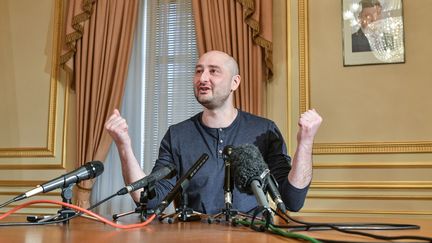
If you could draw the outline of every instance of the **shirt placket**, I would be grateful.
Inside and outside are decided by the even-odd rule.
[[[225,132],[223,128],[220,128],[216,131],[218,131],[217,152],[217,157],[219,158],[223,158],[223,151],[225,144],[224,146],[225,140]]]

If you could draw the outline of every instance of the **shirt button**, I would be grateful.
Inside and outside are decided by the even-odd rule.
[[[220,153],[218,154],[222,154],[222,150],[217,151]]]
[[[219,128],[219,131],[223,131],[223,129],[221,128]]]
[[[223,142],[222,138],[219,142],[222,144]]]

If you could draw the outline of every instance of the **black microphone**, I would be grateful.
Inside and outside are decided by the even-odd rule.
[[[39,185],[33,189],[26,192],[14,198],[13,201],[18,201],[35,195],[39,193],[45,193],[53,190],[59,188],[63,188],[68,186],[74,183],[77,183],[83,180],[91,179],[96,177],[100,175],[104,171],[104,167],[102,162],[98,161],[92,161],[87,163],[75,170],[63,175],[49,181],[41,185]]]
[[[286,211],[286,207],[284,203],[278,190],[278,186],[277,182],[273,176],[270,172],[266,163],[265,163],[261,153],[257,147],[250,144],[246,144],[233,149],[233,152],[231,158],[233,162],[234,169],[236,177],[236,185],[238,185],[240,191],[249,192],[249,184],[255,180],[259,183],[261,189],[265,192],[267,191],[270,195],[272,199],[280,210],[285,213]],[[264,201],[264,199],[260,198],[259,201]],[[260,194],[259,197],[263,197]]]
[[[166,178],[168,179],[173,177],[176,173],[176,168],[174,164],[166,164],[162,168],[155,171],[141,179],[134,182],[124,187],[117,192],[117,195],[123,195],[137,190],[148,186],[149,185],[154,184],[155,182],[160,180]]]
[[[264,188],[263,181],[268,171],[267,165],[263,162],[262,156],[259,150],[253,145],[249,144],[246,144],[233,148],[231,155],[232,162],[235,181],[235,183],[239,191],[245,193],[250,194],[254,194],[257,200],[258,205],[269,210],[270,208],[269,204],[264,192]]]
[[[161,214],[165,209],[174,199],[179,192],[186,189],[189,183],[192,178],[208,159],[209,158],[208,154],[205,153],[201,155],[201,156],[195,163],[177,182],[174,187],[167,195],[162,201],[159,206],[154,209],[154,213],[157,215]]]
[[[278,184],[276,180],[273,175],[269,173],[267,177],[267,185],[266,189],[277,206],[277,207],[282,213],[286,214],[286,207],[282,199],[278,189]]]
[[[232,152],[233,147],[231,145],[225,146],[223,151],[223,155],[225,167],[224,188],[224,200],[226,208],[231,208],[232,204],[232,196],[233,188],[234,184],[232,183],[231,162],[230,156]]]

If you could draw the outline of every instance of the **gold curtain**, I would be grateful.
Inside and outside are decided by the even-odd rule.
[[[105,159],[111,142],[110,136],[105,132],[104,123],[115,108],[119,107],[124,92],[124,88],[133,41],[133,37],[138,13],[138,0],[106,0],[102,1],[88,0],[77,0],[69,2],[66,21],[66,34],[65,43],[61,60],[64,69],[71,72],[75,86],[77,102],[76,106],[77,128],[77,149],[78,167],[89,161]],[[94,182],[90,180],[79,183],[76,197],[77,205],[87,208],[89,204],[90,193]]]
[[[239,63],[240,74],[242,79],[239,89],[235,93],[235,106],[245,111],[262,116],[265,99],[265,84],[273,76],[272,51],[272,0],[192,0],[197,36],[198,48],[200,55],[211,50],[218,50],[223,51],[233,56]]]

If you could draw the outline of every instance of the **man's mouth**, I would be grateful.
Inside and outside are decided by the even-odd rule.
[[[198,89],[200,93],[207,93],[208,90],[209,92],[210,88],[211,87],[202,86],[200,87],[198,88],[200,89]]]

